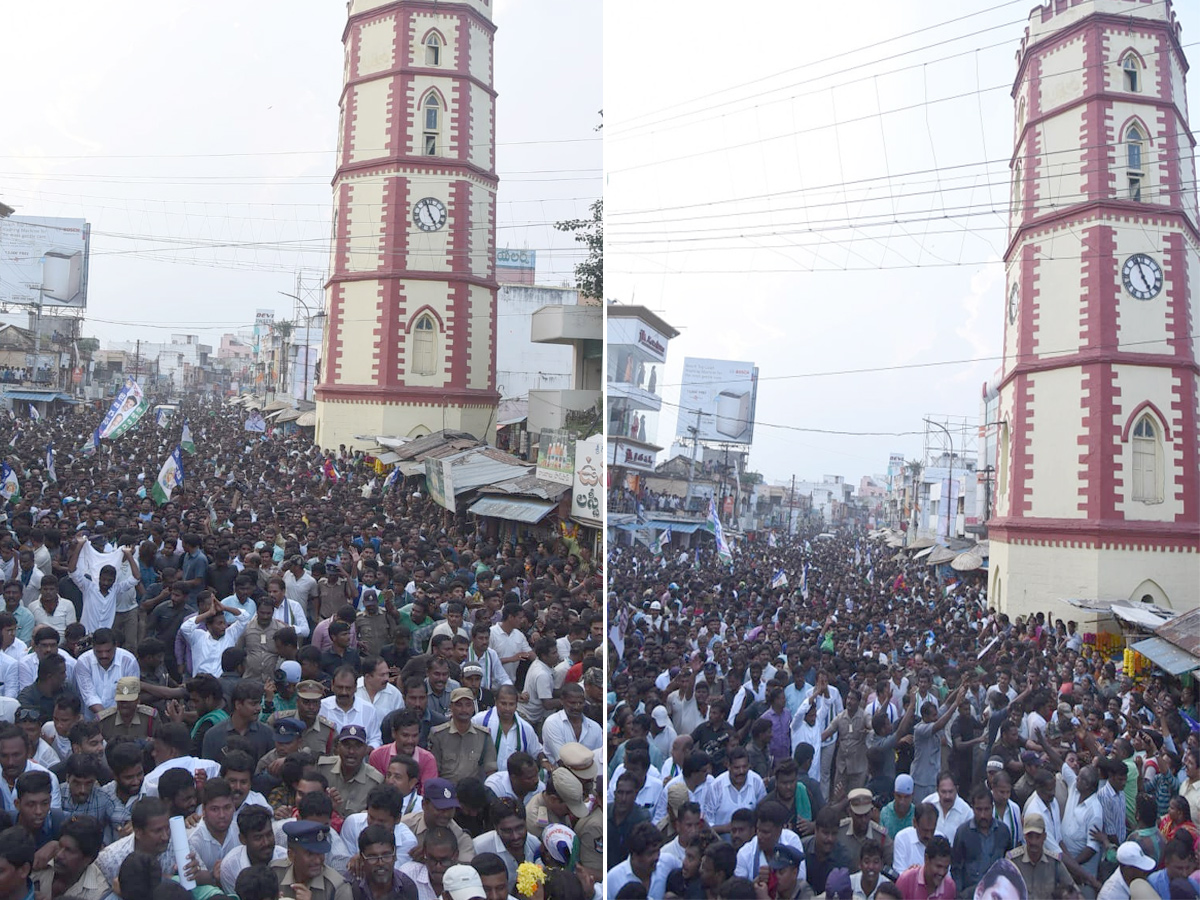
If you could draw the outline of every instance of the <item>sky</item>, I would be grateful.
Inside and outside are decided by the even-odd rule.
[[[294,302],[278,292],[295,293],[299,271],[310,308],[319,302],[327,264],[346,5],[342,0],[215,0],[192,4],[128,0],[117,6],[74,0],[0,4],[0,50],[10,77],[0,102],[0,199],[22,215],[84,217],[93,226],[86,334],[107,340],[167,341],[171,333],[196,333],[216,346],[222,333],[249,328],[259,307],[291,319]],[[582,254],[569,235],[553,230],[554,221],[585,216],[602,189],[602,137],[596,130],[602,109],[600,0],[495,0],[495,86],[497,93],[498,246],[537,250],[541,283],[569,282]]]
[[[686,6],[605,0],[606,51],[605,96],[606,299],[651,308],[682,333],[669,344],[657,444],[670,448],[675,432],[683,359],[690,356],[755,362],[760,371],[756,428],[748,467],[773,482],[840,475],[857,485],[860,476],[886,472],[889,453],[921,456],[925,416],[979,419],[982,385],[998,371],[1003,329],[1004,254],[1014,113],[1011,93],[1017,52],[1032,1],[970,0],[950,5],[898,0],[863,0],[851,5],[770,1],[752,5],[753,17],[730,17],[728,4],[700,0]],[[1200,29],[1196,8],[1176,2],[1186,44]],[[644,36],[635,53],[617,54],[613,47],[633,33]],[[1197,79],[1193,73],[1188,96],[1196,109]]]

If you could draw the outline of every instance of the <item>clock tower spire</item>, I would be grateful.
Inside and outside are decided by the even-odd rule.
[[[1177,610],[1194,601],[1200,578],[1200,445],[1196,324],[1200,262],[1194,142],[1188,125],[1181,29],[1172,0],[1150,4],[1133,0],[1051,0],[1033,9],[1017,59],[1014,136],[1003,365],[997,418],[997,516],[990,521],[990,602],[1011,616],[1039,611],[1063,614],[1052,601],[1067,599],[1151,601]]]
[[[496,281],[494,267],[496,191],[492,0],[351,0],[343,41],[345,48],[337,170],[334,179],[333,249],[326,298],[327,322],[321,379],[316,389],[317,443],[326,448],[355,444],[355,435],[417,436],[445,428],[466,431],[486,440],[494,435],[498,394],[495,389]]]

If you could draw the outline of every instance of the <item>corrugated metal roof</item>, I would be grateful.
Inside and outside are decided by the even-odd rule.
[[[70,396],[54,391],[17,390],[13,391],[4,392],[1,396],[7,399],[21,400],[35,402],[52,402],[56,400],[74,400]]]
[[[1165,671],[1172,675],[1178,675],[1195,670],[1200,668],[1200,658],[1191,654],[1171,643],[1159,637],[1152,637],[1130,645],[1132,649],[1148,658]]]
[[[546,500],[556,500],[564,494],[571,490],[573,486],[537,479],[536,473],[530,472],[509,480],[491,485],[481,490],[481,493],[513,495],[530,495]]]
[[[494,458],[492,454],[497,454],[506,460],[512,460],[521,463],[514,458],[488,447],[465,451],[453,460],[452,476],[455,496],[481,487],[498,483],[517,477],[525,471],[532,471],[533,466],[528,464],[513,465],[509,462]]]
[[[1161,638],[1194,655],[1200,656],[1200,607],[1176,616],[1168,620],[1157,628],[1155,633]]]
[[[469,512],[479,515],[493,517],[530,524],[537,524],[556,507],[556,503],[538,500],[502,497],[489,495],[480,498],[469,508]]]
[[[1146,629],[1150,631],[1154,631],[1166,622],[1166,618],[1152,610],[1119,604],[1113,604],[1110,611],[1117,619]]]

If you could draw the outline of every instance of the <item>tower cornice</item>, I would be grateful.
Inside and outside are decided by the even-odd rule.
[[[399,7],[403,6],[405,10],[416,10],[439,15],[467,15],[493,35],[497,29],[496,24],[469,4],[459,4],[451,5],[442,0],[396,0],[388,6],[350,15],[343,30],[342,39],[344,44],[352,27],[384,19],[396,13]]]
[[[395,175],[418,174],[462,177],[494,190],[498,185],[499,180],[495,170],[488,170],[466,161],[444,157],[401,155],[391,155],[339,165],[330,184],[336,187],[340,179],[376,175]]]
[[[1090,221],[1113,221],[1130,216],[1143,221],[1160,218],[1172,220],[1184,230],[1195,245],[1200,246],[1200,230],[1180,207],[1153,204],[1113,198],[1097,200],[1075,205],[1028,220],[1015,230],[1007,245],[1003,256],[1006,266],[1012,263],[1014,256],[1019,245],[1053,228]]]

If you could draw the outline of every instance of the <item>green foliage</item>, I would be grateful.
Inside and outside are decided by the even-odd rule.
[[[555,228],[562,232],[574,232],[576,242],[585,244],[588,250],[588,257],[575,267],[576,286],[584,295],[599,300],[603,300],[603,199],[598,199],[591,206],[591,219],[568,220],[555,223]]]

